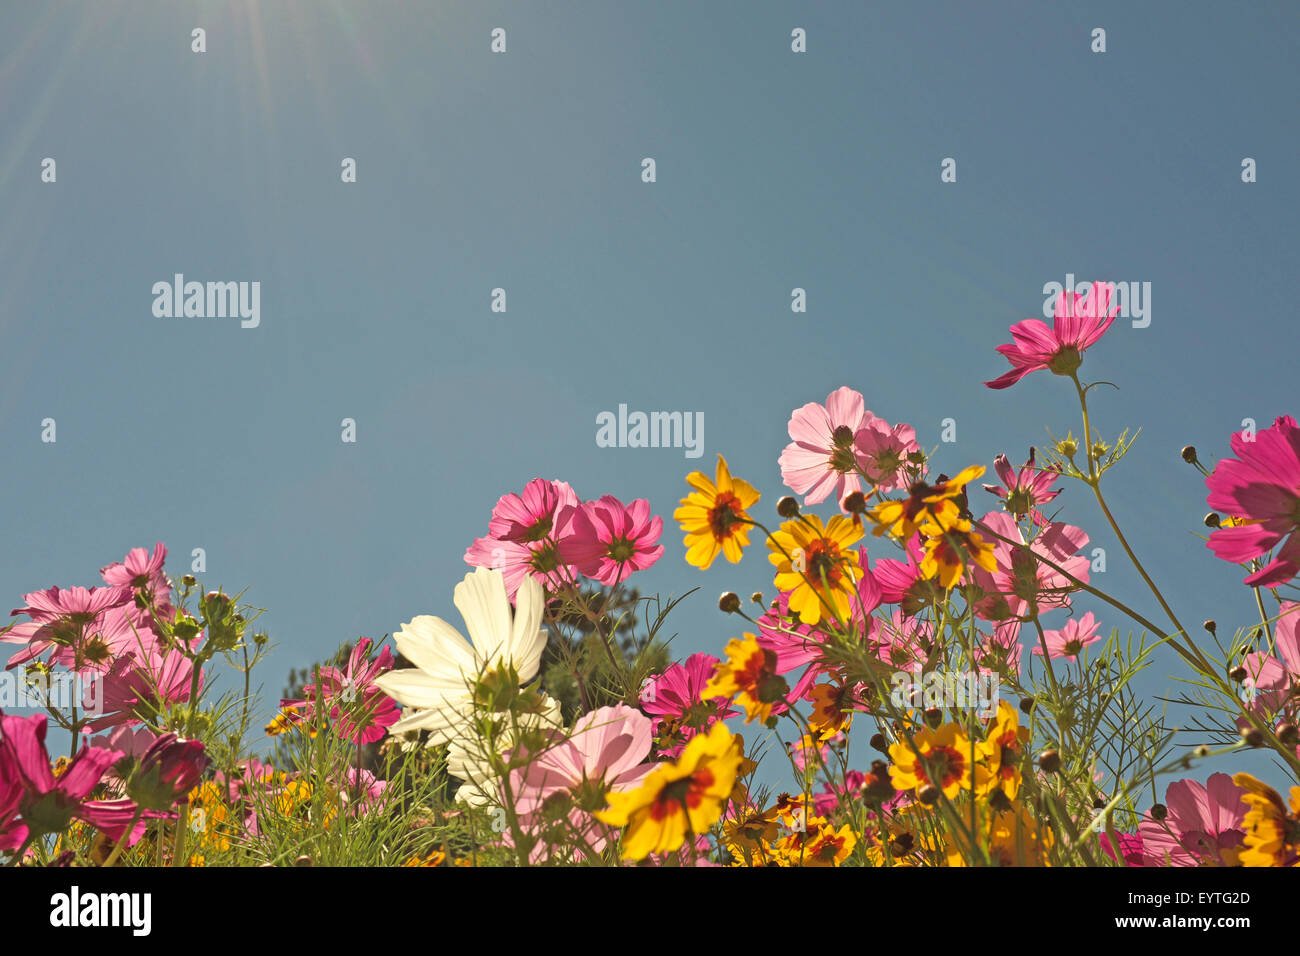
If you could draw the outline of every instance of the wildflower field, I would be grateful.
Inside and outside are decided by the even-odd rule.
[[[987,461],[955,460],[921,446],[912,427],[876,417],[863,393],[847,385],[801,407],[767,429],[785,487],[759,488],[717,458],[716,467],[687,474],[672,515],[543,476],[502,495],[464,555],[467,574],[441,587],[460,619],[417,606],[380,641],[362,636],[298,674],[270,720],[253,692],[269,639],[239,595],[169,571],[165,545],[132,548],[90,587],[82,581],[26,593],[0,638],[13,647],[6,667],[44,712],[0,715],[0,854],[10,868],[327,866],[422,867],[1295,867],[1300,860],[1300,426],[1287,414],[1263,428],[1207,438],[1216,451],[1172,451],[1169,467],[1198,470],[1205,484],[1204,544],[1253,596],[1259,615],[1246,621],[1185,621],[1160,590],[1168,571],[1146,566],[1124,536],[1124,520],[1142,503],[1105,497],[1110,470],[1122,467],[1141,423],[1090,418],[1089,401],[1105,373],[1086,360],[1117,314],[1109,284],[1094,282],[1086,295],[1062,291],[1052,321],[1021,320],[997,349],[1011,368],[985,386],[1008,390],[1027,374],[1054,375],[1061,401],[1050,420],[1077,413],[1074,429],[1024,456],[988,448]],[[709,568],[757,549],[772,565],[749,594],[722,593],[717,610],[732,636],[722,647],[676,659],[665,636],[678,597],[646,595],[660,561],[687,561],[707,588]],[[1089,530],[1070,521],[1079,500],[1093,499],[1160,613],[1143,612],[1108,594],[1090,574]],[[1188,692],[1170,708],[1153,706],[1133,686],[1161,646],[1176,654]],[[1247,754],[1272,782],[1236,767]],[[1024,436],[1006,435],[1006,449],[1027,447]]]

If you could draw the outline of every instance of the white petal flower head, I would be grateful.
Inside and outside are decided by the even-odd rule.
[[[528,575],[520,585],[513,614],[501,571],[477,567],[454,588],[454,602],[464,620],[470,642],[442,618],[430,615],[417,616],[393,635],[398,651],[416,666],[387,672],[376,679],[375,685],[409,710],[389,731],[395,735],[411,730],[429,730],[444,743],[454,728],[473,712],[472,685],[487,673],[509,664],[523,683],[537,675],[548,632],[540,627],[545,599],[540,582]]]

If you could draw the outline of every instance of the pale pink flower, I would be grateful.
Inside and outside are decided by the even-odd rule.
[[[30,619],[11,626],[0,638],[4,642],[28,645],[8,659],[6,670],[36,659],[51,650],[47,663],[77,670],[106,668],[114,657],[154,643],[153,633],[138,632],[127,612],[133,597],[131,587],[74,588],[65,589],[57,587],[25,595],[26,606],[13,610],[12,615],[26,614]]]
[[[170,706],[190,700],[194,663],[178,649],[170,649],[164,652],[154,649],[143,655],[126,655],[116,659],[102,680],[102,701],[97,701],[104,714],[88,724],[92,732],[124,724],[132,725],[138,722],[155,723]],[[203,682],[201,671],[197,687],[202,688]],[[87,699],[87,709],[94,705]]]
[[[825,406],[811,402],[794,411],[788,423],[790,441],[779,458],[783,482],[797,494],[805,495],[805,504],[816,504],[830,497],[841,507],[846,495],[863,489],[857,469],[860,465],[856,435],[875,420],[875,416],[865,409],[863,395],[849,388],[841,387],[828,395]]]
[[[548,850],[573,844],[575,834],[595,852],[600,853],[607,844],[610,831],[579,806],[582,801],[591,799],[592,792],[620,792],[636,788],[656,765],[646,762],[652,743],[651,719],[622,704],[600,708],[580,717],[568,735],[555,734],[544,748],[534,753],[526,766],[512,772],[510,784],[522,831],[539,839],[533,850],[534,863],[546,858]],[[546,841],[546,831],[555,824],[546,819],[546,805],[557,799],[564,799],[571,806],[558,840]],[[511,834],[506,833],[506,843],[513,846]]]
[[[1090,561],[1076,553],[1090,541],[1088,535],[1079,528],[1059,522],[1052,523],[1038,531],[1027,546],[1015,518],[1005,512],[989,512],[979,522],[996,534],[1016,543],[1011,544],[993,535],[985,535],[992,541],[997,569],[991,573],[977,565],[971,568],[975,583],[985,594],[976,602],[976,614],[987,620],[996,621],[1025,616],[1032,606],[1042,610],[1069,607],[1069,592],[1076,587],[1070,580],[1039,559],[1043,558],[1060,567],[1071,576],[1085,583],[1089,581]]]
[[[1071,618],[1060,630],[1045,630],[1043,635],[1049,657],[1062,659],[1073,662],[1085,647],[1103,639],[1103,635],[1099,633],[1099,623],[1095,621],[1092,612],[1087,612],[1079,618]],[[1042,657],[1042,644],[1036,644],[1032,652]]]
[[[1144,862],[1152,866],[1219,866],[1235,864],[1235,851],[1244,844],[1244,820],[1247,810],[1242,798],[1245,791],[1236,785],[1227,774],[1217,773],[1210,776],[1205,786],[1191,780],[1179,780],[1170,784],[1165,794],[1166,818],[1159,822],[1148,814],[1139,825]]]
[[[913,426],[905,424],[891,425],[883,419],[874,418],[855,433],[855,443],[858,463],[874,485],[882,492],[896,491],[907,487],[909,478],[904,468],[909,455],[920,453]],[[918,477],[925,475],[925,469],[922,465]]]
[[[1273,626],[1274,641],[1277,657],[1263,652],[1252,652],[1244,656],[1242,665],[1247,675],[1241,684],[1252,692],[1251,706],[1258,712],[1272,714],[1283,708],[1293,717],[1300,687],[1300,603],[1284,602],[1280,608],[1278,617]]]

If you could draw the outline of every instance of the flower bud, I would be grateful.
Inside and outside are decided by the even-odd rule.
[[[1168,811],[1166,806],[1162,804],[1157,803],[1152,805],[1150,812],[1151,818],[1156,821],[1162,821],[1166,819]]]
[[[940,792],[938,788],[932,784],[926,784],[919,792],[917,796],[921,803],[927,805],[932,805],[937,802],[940,796]]]
[[[937,729],[942,722],[943,716],[943,712],[941,708],[935,707],[925,709],[924,714],[927,723],[933,729]]]
[[[186,588],[191,588],[197,585],[196,578],[191,574],[187,574],[182,577],[182,586]]]
[[[165,811],[184,799],[195,786],[210,763],[202,743],[196,740],[185,740],[172,733],[161,734],[146,750],[127,784],[127,795],[144,809]]]
[[[1020,700],[1019,705],[1019,709],[1026,714],[1030,714],[1036,705],[1036,702],[1033,697],[1025,697]]]
[[[866,510],[866,504],[865,497],[861,491],[854,491],[844,498],[842,506],[846,512],[854,514],[863,514]]]
[[[731,614],[739,611],[741,607],[741,602],[739,597],[735,592],[727,591],[720,596],[718,603],[719,609],[725,613]]]
[[[1241,683],[1246,677],[1248,672],[1245,667],[1239,666],[1229,671],[1229,676],[1234,682]]]
[[[1279,741],[1285,745],[1290,746],[1300,743],[1300,731],[1294,723],[1284,722],[1277,726],[1275,733]]]
[[[1060,768],[1061,762],[1059,752],[1055,750],[1046,750],[1039,757],[1039,765],[1044,772],[1051,773],[1056,773]]]
[[[1197,758],[1203,759],[1209,757],[1211,753],[1211,748],[1207,745],[1202,744],[1195,749],[1194,754]]]
[[[1189,445],[1183,448],[1181,452],[1182,459],[1189,464],[1194,464],[1198,462],[1196,447]]]
[[[1211,619],[1208,619],[1203,622],[1203,626],[1206,631],[1213,635],[1216,634],[1217,628],[1217,622]]]
[[[764,603],[764,597],[761,591],[756,591],[751,596],[750,600],[761,607]]]
[[[876,733],[870,738],[869,742],[870,746],[880,752],[884,753],[888,753],[888,745],[884,737],[881,733]]]
[[[1264,733],[1257,728],[1252,727],[1242,734],[1242,740],[1248,747],[1257,748],[1263,745],[1264,741]]]
[[[1221,517],[1215,512],[1211,512],[1206,514],[1204,521],[1205,526],[1212,528],[1218,528],[1221,524]]]
[[[782,497],[777,503],[777,511],[778,515],[784,518],[793,518],[797,516],[799,512],[799,506],[797,500],[793,497],[788,495]]]

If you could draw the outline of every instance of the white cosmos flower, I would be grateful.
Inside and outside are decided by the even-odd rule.
[[[523,683],[536,676],[548,634],[540,626],[545,599],[540,582],[527,575],[518,590],[513,615],[501,571],[477,567],[454,588],[454,602],[463,617],[470,641],[444,620],[432,615],[417,616],[393,636],[398,650],[415,667],[389,671],[375,679],[375,685],[406,708],[408,712],[388,730],[395,735],[414,730],[430,730],[434,743],[446,743],[461,735],[464,723],[474,714],[473,684],[490,672],[508,664]]]

